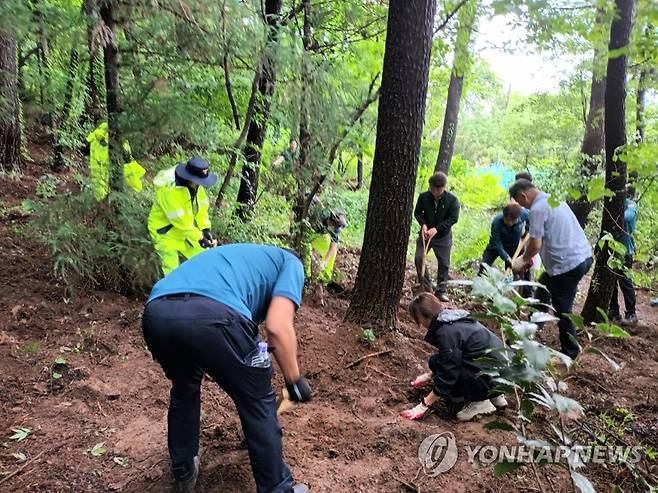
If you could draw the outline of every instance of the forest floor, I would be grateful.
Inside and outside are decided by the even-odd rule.
[[[159,366],[153,361],[143,342],[140,321],[144,299],[131,299],[107,292],[83,291],[68,299],[51,274],[49,252],[16,232],[16,227],[30,219],[14,207],[33,195],[41,168],[31,164],[20,181],[0,180],[0,244],[2,296],[0,306],[0,491],[51,492],[106,491],[137,492],[169,491],[171,481],[166,443],[166,420],[169,386]],[[421,423],[400,419],[399,412],[418,401],[419,394],[408,389],[410,379],[424,370],[430,350],[420,330],[409,321],[405,308],[411,297],[412,270],[410,266],[400,307],[400,329],[380,337],[369,347],[357,341],[362,328],[342,322],[348,300],[329,296],[324,307],[305,302],[296,319],[301,365],[314,391],[314,400],[281,416],[285,454],[296,480],[308,483],[312,492],[523,492],[539,490],[528,466],[500,478],[493,477],[492,466],[467,462],[465,445],[511,445],[517,442],[512,432],[483,430],[483,424],[497,416],[470,423],[459,423],[446,411],[439,409]],[[639,323],[629,339],[606,340],[600,346],[624,366],[616,372],[600,357],[584,355],[580,368],[570,378],[569,394],[581,400],[592,424],[607,423],[604,428],[625,442],[658,448],[658,309],[649,306],[648,293],[639,291]],[[205,380],[202,393],[201,472],[197,492],[239,492],[255,490],[239,421],[232,402],[211,380]],[[459,459],[452,470],[431,478],[421,470],[417,450],[428,435],[451,431],[459,448]],[[589,466],[585,471],[599,491],[611,491],[611,484],[621,484],[625,492],[642,490],[623,466]],[[565,473],[555,465],[538,470],[547,491],[573,491]],[[355,254],[344,254],[338,267],[346,274],[346,285],[351,285],[358,260]],[[540,337],[556,348],[556,327],[547,325]],[[32,431],[22,442],[11,438],[13,428],[25,427]],[[360,356],[385,350],[391,351],[346,368]],[[534,428],[539,435],[549,426],[540,418]],[[640,464],[656,474],[656,461]],[[281,388],[281,375],[275,375],[275,388]],[[513,417],[513,409],[498,412]]]

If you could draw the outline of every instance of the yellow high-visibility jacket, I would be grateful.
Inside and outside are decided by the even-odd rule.
[[[188,243],[196,246],[203,236],[202,230],[211,228],[209,216],[209,200],[204,187],[197,188],[196,198],[192,199],[188,188],[184,186],[177,186],[175,180],[175,166],[157,174],[154,180],[155,190],[155,199],[148,218],[148,229],[154,241],[164,240],[168,243]],[[184,245],[180,245],[181,250]]]
[[[123,170],[124,176],[124,181],[126,185],[135,191],[140,192],[143,188],[142,178],[146,171],[137,161],[133,159],[129,162],[124,164]]]
[[[108,126],[107,122],[102,122],[98,127],[87,136],[87,140],[90,144],[90,175],[94,192],[94,196],[99,203],[106,197],[109,191],[109,177],[110,167]]]
[[[128,158],[129,162],[124,163],[123,170],[124,181],[125,185],[138,192],[144,188],[141,180],[146,171],[132,156],[131,146],[126,139],[123,143],[123,148]]]

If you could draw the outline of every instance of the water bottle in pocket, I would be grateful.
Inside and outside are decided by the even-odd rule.
[[[251,361],[251,367],[267,368],[271,366],[271,362],[270,357],[268,350],[268,345],[266,341],[262,341],[258,343],[257,353],[252,356]]]

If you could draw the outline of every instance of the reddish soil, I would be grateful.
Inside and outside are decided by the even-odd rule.
[[[140,322],[143,299],[130,299],[106,292],[84,292],[71,299],[64,298],[64,289],[51,277],[49,253],[16,233],[14,227],[29,219],[13,207],[34,192],[39,170],[35,165],[19,183],[2,178],[0,220],[3,295],[0,304],[0,475],[0,491],[53,492],[104,491],[157,492],[171,489],[166,444],[167,380],[146,349],[141,333]],[[524,467],[498,480],[489,466],[468,464],[463,445],[515,444],[515,437],[509,432],[483,430],[483,421],[458,424],[446,410],[438,409],[424,422],[407,422],[397,415],[420,395],[408,390],[408,379],[423,371],[430,348],[402,310],[412,294],[408,287],[401,303],[401,330],[384,335],[368,348],[357,340],[362,328],[341,321],[348,303],[345,298],[328,297],[325,308],[308,303],[298,313],[296,324],[300,345],[300,362],[315,392],[315,400],[282,416],[285,454],[297,480],[310,484],[312,492],[460,492],[539,491],[529,468]],[[658,309],[649,307],[647,293],[639,292],[639,324],[630,340],[606,340],[600,345],[624,367],[615,373],[602,358],[588,354],[570,380],[570,393],[586,404],[590,421],[605,411],[614,416],[618,407],[633,413],[623,430],[625,441],[658,447]],[[255,490],[239,423],[233,404],[212,381],[204,382],[202,412],[202,469],[197,492],[238,492]],[[449,471],[431,479],[421,471],[416,449],[426,436],[445,431],[453,432],[460,450],[457,465]],[[611,484],[622,484],[625,492],[641,490],[622,466],[586,468],[598,491],[611,491]],[[563,472],[555,467],[539,470],[548,491],[572,491]],[[346,254],[338,267],[347,273],[348,286],[358,259]],[[20,443],[9,438],[14,427],[28,427],[32,433]],[[347,365],[370,352],[393,350],[347,369]],[[556,329],[548,326],[541,335],[555,348]],[[89,450],[102,441],[108,450],[97,458]],[[540,420],[535,427],[539,434],[547,425]],[[21,462],[12,454],[24,453],[28,461]],[[274,387],[281,388],[281,378],[277,375]],[[501,413],[513,418],[514,411],[509,409]],[[647,465],[656,474],[656,462]]]

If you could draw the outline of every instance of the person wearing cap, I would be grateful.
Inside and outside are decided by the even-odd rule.
[[[189,260],[155,284],[145,306],[142,322],[144,338],[151,353],[172,383],[168,416],[168,444],[173,475],[179,491],[192,492],[199,473],[199,440],[201,405],[201,385],[205,372],[232,398],[239,415],[258,493],[308,493],[308,486],[295,483],[283,456],[281,430],[277,418],[276,395],[272,387],[272,367],[267,345],[278,365],[291,401],[302,403],[312,400],[311,388],[301,373],[297,358],[297,340],[294,325],[295,312],[301,304],[304,281],[303,266],[296,254],[289,250],[267,245],[245,244],[230,244],[207,250]],[[263,321],[268,343],[259,340],[259,325]],[[214,485],[216,491],[225,491],[221,485]],[[216,455],[218,451],[210,449],[209,454]]]
[[[317,280],[323,284],[327,284],[331,283],[340,240],[340,233],[347,226],[346,213],[339,209],[324,208],[316,195],[313,199],[310,217],[310,223],[313,231],[310,242],[312,249],[321,259],[319,269],[317,273]]]
[[[179,266],[181,256],[188,259],[217,244],[210,231],[211,225],[209,217],[209,200],[205,189],[214,185],[217,180],[217,176],[209,172],[209,164],[201,157],[194,157],[186,163],[179,164],[175,167],[160,171],[154,180],[155,189],[155,199],[148,218],[148,228],[161,264],[165,276]]]

